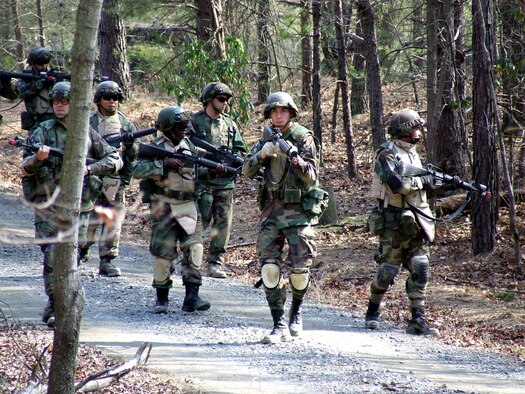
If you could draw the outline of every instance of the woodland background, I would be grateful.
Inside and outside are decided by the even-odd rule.
[[[431,298],[461,300],[450,316],[449,304],[430,308],[430,318],[450,327],[443,338],[467,345],[489,346],[524,357],[522,344],[524,334],[523,297],[521,188],[525,174],[523,137],[525,70],[525,3],[519,0],[365,1],[278,0],[144,1],[107,0],[82,2],[103,7],[97,37],[95,72],[121,83],[128,99],[123,111],[140,127],[149,127],[164,102],[197,109],[202,86],[217,79],[228,83],[235,93],[230,114],[237,120],[249,144],[255,140],[262,121],[261,106],[271,92],[284,90],[291,93],[301,108],[299,121],[315,131],[323,146],[323,184],[335,191],[338,222],[320,229],[319,246],[325,257],[314,271],[318,283],[332,290],[317,296],[341,305],[362,308],[356,299],[365,299],[374,263],[351,269],[345,262],[349,255],[369,261],[376,241],[362,227],[372,203],[368,197],[373,152],[386,138],[385,130],[390,113],[405,107],[416,108],[427,120],[424,151],[427,160],[441,167],[446,173],[486,184],[492,192],[492,200],[475,195],[467,213],[458,222],[438,227],[437,243],[432,247],[434,286],[441,285],[439,293],[431,293]],[[53,66],[69,71],[75,66],[71,61],[79,2],[64,0],[5,0],[0,18],[0,70],[19,71],[25,68],[24,60],[29,49],[40,44],[54,52]],[[402,323],[402,286],[393,290],[393,307],[384,317]],[[253,253],[241,247],[232,252],[231,263]],[[468,317],[462,312],[465,297],[470,300],[467,309],[482,308]],[[2,139],[12,136],[13,125],[2,129]],[[3,111],[14,104],[2,99]],[[248,194],[239,198],[240,205],[252,196]],[[16,160],[5,165],[15,167]],[[447,203],[457,206],[452,198]]]

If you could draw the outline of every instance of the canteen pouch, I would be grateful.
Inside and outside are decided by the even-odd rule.
[[[379,236],[383,234],[385,230],[385,218],[383,212],[378,209],[374,209],[370,214],[368,220],[368,229],[371,235]]]
[[[400,230],[404,239],[412,238],[416,236],[419,232],[420,228],[416,220],[414,213],[410,210],[404,210],[401,215],[400,224]]]
[[[301,197],[302,193],[301,189],[296,189],[286,188],[284,192],[284,203],[301,203]]]
[[[98,176],[92,175],[85,178],[83,187],[82,192],[82,201],[89,201],[94,202],[102,191],[102,187],[103,183],[101,179]]]
[[[311,188],[306,194],[303,198],[302,203],[303,208],[307,214],[314,216],[320,217],[321,215],[327,207],[329,202],[329,194],[324,190],[320,188]]]

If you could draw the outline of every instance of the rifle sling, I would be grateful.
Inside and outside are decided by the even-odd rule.
[[[407,201],[405,200],[406,204],[409,206],[412,211],[425,218],[429,220],[432,220],[436,222],[450,222],[454,220],[461,215],[462,211],[465,209],[466,205],[470,202],[472,197],[472,193],[468,192],[466,197],[462,204],[450,215],[444,219],[431,217]]]

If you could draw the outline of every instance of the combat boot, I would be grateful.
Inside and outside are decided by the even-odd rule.
[[[417,335],[424,335],[439,336],[439,329],[429,327],[429,326],[424,317],[425,316],[425,312],[423,307],[412,307],[412,318],[409,322],[406,331],[408,334]]]
[[[209,262],[207,272],[209,277],[222,279],[227,278],[227,274],[223,271],[222,266],[221,264],[214,262]]]
[[[89,260],[91,256],[90,248],[88,247],[84,247],[80,249],[78,253],[78,263],[79,265],[82,263],[87,263]]]
[[[198,294],[200,285],[193,283],[186,283],[184,284],[186,291],[185,297],[183,302],[182,311],[186,312],[203,311],[208,310],[211,306],[209,302],[200,298]]]
[[[113,265],[111,262],[111,259],[107,258],[101,258],[99,266],[99,274],[102,276],[112,277],[116,277],[121,276],[121,270]]]
[[[380,304],[375,303],[369,300],[368,307],[365,317],[365,328],[374,330],[378,328],[379,312],[379,310]]]
[[[51,296],[48,296],[48,301],[42,315],[42,321],[50,328],[54,328],[55,321],[54,310],[54,299],[53,295],[49,295]]]
[[[274,326],[270,334],[267,335],[262,338],[261,343],[266,344],[275,344],[281,342],[287,342],[291,340],[290,333],[285,321],[285,316],[284,309],[275,309],[271,311],[272,317],[274,322]]]
[[[168,313],[169,297],[168,299],[169,292],[169,288],[156,288],[157,299],[156,300],[154,308],[154,312],[155,314]]]
[[[289,329],[291,336],[296,337],[300,336],[302,332],[303,328],[302,320],[301,307],[304,300],[293,297],[292,302],[289,313]]]

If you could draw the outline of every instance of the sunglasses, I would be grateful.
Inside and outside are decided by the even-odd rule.
[[[216,97],[216,98],[219,102],[224,103],[228,101],[229,99],[228,97],[220,96],[221,97]]]
[[[101,97],[103,98],[103,99],[107,101],[113,100],[114,101],[119,101],[119,96],[115,95],[105,95]]]

